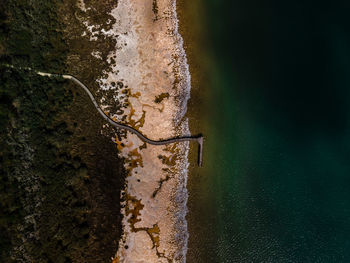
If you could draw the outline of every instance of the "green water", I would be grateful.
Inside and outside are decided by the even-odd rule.
[[[207,135],[204,170],[193,175],[199,181],[190,195],[189,207],[195,211],[190,212],[190,237],[188,262],[350,262],[350,126],[350,21],[348,17],[349,4],[324,1],[314,3],[310,1],[268,1],[263,6],[262,1],[225,1],[206,0],[205,4],[207,33],[212,60],[210,68],[208,97],[205,107],[211,111],[202,121]]]

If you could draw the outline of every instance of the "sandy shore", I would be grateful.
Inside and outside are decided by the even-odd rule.
[[[175,0],[149,0],[143,1],[121,0],[111,14],[116,19],[111,30],[98,32],[114,37],[117,41],[115,51],[108,56],[113,69],[104,78],[99,80],[102,96],[101,103],[106,111],[118,121],[124,121],[152,139],[158,139],[190,134],[187,120],[184,116],[190,89],[190,77],[182,40],[178,32]],[[186,219],[188,156],[188,142],[164,146],[147,145],[134,135],[127,133],[116,139],[121,157],[126,158],[125,167],[128,171],[125,190],[122,194],[123,202],[123,226],[124,234],[119,244],[119,249],[113,262],[185,262],[188,236]],[[115,105],[120,105],[121,110],[113,112]],[[86,22],[87,30],[93,30],[93,26]],[[113,98],[111,103],[111,93]]]

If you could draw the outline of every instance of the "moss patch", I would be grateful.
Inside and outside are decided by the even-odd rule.
[[[169,98],[169,93],[161,93],[160,95],[156,96],[154,102],[158,104],[162,102],[165,98]]]

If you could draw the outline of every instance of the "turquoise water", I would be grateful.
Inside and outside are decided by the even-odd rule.
[[[205,5],[209,45],[213,60],[210,79],[210,99],[206,102],[210,112],[205,122],[209,128],[207,132],[205,168],[207,178],[199,180],[197,190],[203,192],[201,197],[195,197],[198,202],[196,208],[204,217],[196,219],[201,226],[197,226],[197,238],[190,239],[189,262],[350,262],[350,116],[350,21],[348,17],[348,4],[328,2],[295,1],[291,2],[269,1],[263,6],[261,1],[222,1],[206,0]],[[202,246],[196,250],[191,249],[191,242]]]

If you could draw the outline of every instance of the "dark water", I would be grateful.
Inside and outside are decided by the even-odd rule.
[[[196,262],[350,262],[350,51],[350,4],[331,1],[318,2],[310,1],[206,0],[206,18],[210,49],[214,58],[211,71],[210,98],[207,107],[212,109],[207,121],[210,126],[208,131],[206,169],[210,174],[207,183],[205,211],[209,211],[206,228],[212,233],[204,239],[203,247],[207,256]]]

